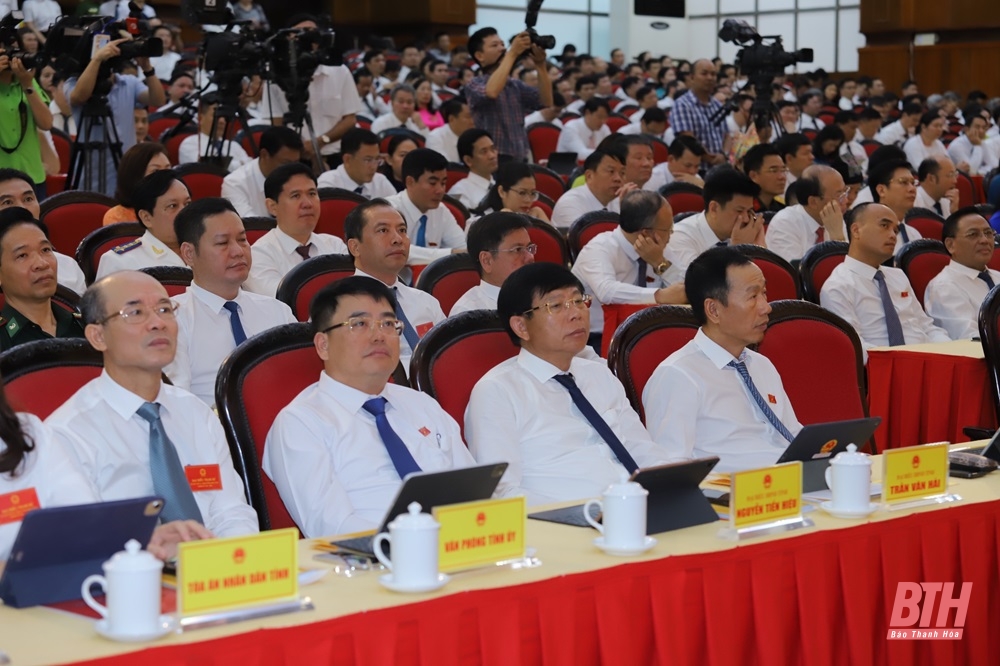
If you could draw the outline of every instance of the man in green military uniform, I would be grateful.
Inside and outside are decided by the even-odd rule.
[[[52,301],[57,285],[57,261],[45,227],[24,208],[14,207],[0,211],[0,283],[5,301],[4,307],[0,311],[0,351],[5,351],[19,344],[56,337],[84,337],[83,328],[75,315]]]

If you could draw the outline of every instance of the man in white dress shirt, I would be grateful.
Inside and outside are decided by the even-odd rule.
[[[620,202],[618,198],[623,192],[624,188],[633,189],[633,185],[624,184],[625,167],[619,155],[596,150],[587,157],[584,163],[585,184],[571,189],[558,199],[554,208],[551,223],[559,229],[568,229],[579,217],[588,212],[600,210],[607,210],[611,212],[620,212]]]
[[[185,266],[179,255],[179,245],[174,232],[173,223],[177,214],[191,202],[190,191],[181,179],[171,170],[161,170],[153,173],[141,180],[132,195],[131,200],[140,222],[147,230],[140,238],[119,245],[101,255],[96,276],[97,280],[119,270],[135,270],[152,266]]]
[[[164,370],[174,385],[193,393],[209,406],[215,405],[215,387],[218,371],[226,357],[246,339],[275,326],[297,321],[288,305],[269,297],[244,291],[241,287],[249,275],[252,257],[242,221],[230,202],[221,198],[206,198],[194,202],[177,216],[175,227],[182,258],[193,270],[193,281],[184,294],[176,295],[178,330],[177,351],[173,362]]]
[[[619,228],[598,234],[582,248],[571,270],[581,281],[595,302],[590,314],[591,346],[596,342],[598,348],[604,325],[602,306],[613,304],[686,304],[682,272],[674,266],[668,244],[673,228],[672,208],[660,194],[643,190],[633,190],[622,195]]]
[[[895,252],[899,252],[905,244],[923,237],[918,230],[904,222],[906,214],[914,207],[918,185],[914,172],[906,160],[891,160],[880,164],[870,172],[868,183],[873,202],[880,203],[890,208],[899,223],[897,230]]]
[[[428,132],[422,121],[416,122],[420,117],[415,111],[415,90],[409,84],[399,84],[393,88],[390,94],[391,112],[381,115],[372,122],[371,131],[377,134],[389,129],[401,127],[422,135],[427,136]]]
[[[747,348],[763,340],[771,308],[767,300],[764,274],[750,259],[730,248],[712,248],[693,261],[685,276],[686,291],[700,328],[694,339],[659,364],[643,391],[642,401],[647,425],[654,441],[667,451],[672,461],[718,455],[717,471],[725,473],[773,465],[801,428],[775,367],[767,358]]]
[[[766,246],[763,218],[754,213],[753,202],[759,189],[747,176],[731,168],[714,170],[705,181],[704,194],[707,209],[680,222],[674,228],[670,247],[677,269],[683,273],[695,258],[712,247],[726,245],[751,244]]]
[[[531,240],[529,233],[532,225],[526,216],[510,212],[494,212],[481,217],[468,232],[468,253],[475,263],[481,279],[479,284],[471,288],[456,301],[448,315],[452,316],[467,311],[479,309],[495,310],[500,289],[509,275],[518,268],[533,262],[537,247]]]
[[[261,216],[265,217],[269,215],[264,194],[264,182],[273,170],[280,166],[300,161],[303,149],[302,138],[291,128],[278,126],[266,129],[260,136],[258,157],[226,176],[222,184],[221,196],[230,200],[241,217]]]
[[[565,123],[557,141],[556,152],[563,152],[576,153],[578,160],[585,160],[611,132],[606,123],[610,113],[610,108],[607,101],[599,98],[592,98],[584,104],[582,117]]]
[[[463,98],[457,97],[445,102],[441,107],[441,113],[445,124],[429,132],[425,147],[436,151],[444,156],[451,163],[462,163],[458,151],[458,141],[462,133],[474,127],[472,115],[467,103]]]
[[[946,220],[943,231],[944,243],[951,257],[951,261],[927,286],[924,299],[927,314],[955,340],[979,337],[978,319],[981,306],[986,296],[1000,281],[1000,272],[989,268],[988,264],[994,254],[995,234],[988,222],[975,207],[967,207],[956,211]]]
[[[407,224],[409,238],[412,243],[409,253],[409,265],[425,265],[438,258],[450,254],[465,251],[466,244],[465,235],[448,207],[442,204],[447,185],[447,163],[444,157],[432,150],[424,148],[411,151],[404,158],[401,171],[406,189],[386,199],[399,212]]]
[[[959,208],[959,191],[957,187],[958,171],[950,157],[943,155],[938,155],[926,159],[920,163],[917,173],[919,184],[913,206],[932,210],[945,219],[949,217],[951,212]]]
[[[451,187],[448,194],[457,199],[469,209],[477,208],[492,186],[492,178],[498,166],[498,152],[491,136],[486,130],[475,128],[464,131],[459,138],[457,147],[461,163],[465,164],[469,169],[469,174]]]
[[[390,289],[375,279],[360,276],[347,278],[325,287],[317,294],[310,308],[315,348],[325,367],[317,383],[306,388],[278,414],[268,434],[263,453],[263,470],[275,484],[290,514],[307,538],[375,529],[390,506],[404,475],[412,471],[439,471],[476,464],[465,445],[458,425],[429,395],[388,382],[400,359],[400,322],[395,314],[396,300]]]
[[[480,464],[503,461],[510,463],[503,479],[507,487],[505,494],[525,494],[529,505],[581,499],[599,495],[605,487],[638,468],[660,464],[668,457],[652,441],[626,397],[623,387],[603,363],[576,356],[586,346],[590,327],[588,319],[589,299],[578,279],[565,267],[538,262],[518,269],[505,282],[498,297],[498,312],[511,339],[522,348],[516,357],[506,360],[485,374],[473,389],[465,414],[465,432],[471,453]]]
[[[822,109],[822,92],[816,89],[811,89],[799,97],[798,103],[801,108],[801,114],[799,120],[799,131],[806,129],[818,131],[824,128],[825,124],[818,116]]]
[[[949,336],[945,330],[936,326],[920,305],[906,276],[901,269],[882,266],[891,257],[895,249],[898,219],[892,209],[885,205],[871,203],[856,207],[849,217],[850,248],[844,262],[835,268],[821,289],[821,305],[843,318],[855,328],[864,347],[866,360],[868,349],[879,346],[949,341]]]
[[[201,97],[198,114],[199,133],[188,136],[181,143],[178,149],[178,164],[196,163],[202,161],[202,157],[206,155],[213,157],[220,156],[230,158],[227,168],[230,174],[237,171],[240,167],[252,161],[238,141],[223,140],[222,133],[225,127],[225,119],[221,117],[216,118],[214,112],[217,107],[217,96],[212,92]],[[216,129],[213,135],[213,121]]]
[[[813,164],[814,158],[811,141],[803,134],[799,133],[785,135],[776,140],[774,144],[785,163],[788,172],[786,176],[786,189],[799,178],[807,167]]]
[[[785,208],[784,199],[788,170],[775,144],[763,143],[752,147],[745,153],[742,162],[743,171],[760,188],[755,203],[755,210],[778,212]]]
[[[668,146],[672,144],[676,137],[673,130],[667,126],[666,115],[662,109],[652,108],[647,110],[639,121],[621,126],[615,133],[621,135],[644,135],[652,137],[664,142]]]
[[[233,467],[230,452],[221,424],[212,410],[191,393],[162,382],[162,371],[174,358],[177,334],[176,307],[156,279],[136,271],[122,271],[98,281],[87,290],[80,304],[88,342],[105,357],[102,375],[86,384],[46,420],[54,435],[71,450],[83,473],[90,479],[102,501],[158,495],[166,499],[162,521],[194,521],[204,526],[186,530],[187,538],[224,537],[257,533],[258,517],[246,501],[243,484]]]
[[[396,190],[384,175],[377,171],[381,161],[378,137],[373,132],[360,128],[352,128],[343,135],[341,142],[343,163],[336,168],[321,174],[317,180],[318,187],[330,187],[344,189],[369,198],[388,197],[396,194]]]
[[[767,228],[766,235],[767,247],[789,262],[799,262],[810,247],[826,241],[847,241],[847,234],[844,217],[847,207],[848,190],[840,173],[830,166],[814,164],[805,170],[801,179],[796,182],[798,204],[785,208],[774,215]]]
[[[883,127],[875,136],[875,140],[885,145],[894,145],[902,147],[909,138],[914,135],[924,110],[922,104],[911,102],[903,107],[899,119]]]
[[[586,102],[595,97],[598,80],[596,76],[590,75],[588,76],[579,76],[574,83],[574,92],[576,99],[572,102],[566,105],[566,111],[580,115]]]
[[[360,205],[351,211],[345,220],[345,235],[350,253],[354,258],[357,274],[375,278],[393,290],[398,304],[397,318],[406,324],[400,344],[400,360],[405,371],[409,372],[410,357],[420,338],[436,324],[446,318],[438,300],[429,293],[405,285],[397,278],[408,262],[408,256],[414,246],[410,245],[406,222],[398,211],[383,199],[376,199]]]
[[[968,175],[985,175],[997,167],[992,152],[986,150],[983,144],[988,127],[988,122],[982,114],[982,107],[974,106],[966,109],[965,118],[965,126],[962,134],[951,142],[947,148],[949,156],[956,165],[963,162],[968,165]]]
[[[317,185],[311,169],[302,163],[294,163],[279,167],[272,172],[265,181],[265,194],[269,213],[276,218],[276,228],[269,231],[252,245],[253,260],[249,276],[244,285],[246,290],[267,296],[274,297],[281,280],[289,270],[311,257],[327,254],[347,254],[347,247],[343,240],[333,235],[314,233],[321,211]]]
[[[689,183],[700,187],[704,187],[704,181],[698,174],[703,159],[708,153],[695,137],[689,134],[682,134],[669,143],[667,161],[654,166],[651,177],[644,189],[657,191],[665,185],[676,181]]]

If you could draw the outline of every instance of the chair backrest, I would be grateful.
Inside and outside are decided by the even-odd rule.
[[[330,234],[344,239],[344,222],[350,211],[367,200],[364,196],[345,189],[323,187],[318,190],[320,198],[321,211],[319,221],[314,232]]]
[[[950,256],[942,241],[927,238],[922,238],[904,245],[896,259],[897,266],[906,273],[918,301],[923,305],[924,294],[928,284],[950,261]]]
[[[410,378],[414,387],[430,395],[464,428],[464,413],[471,391],[482,376],[496,365],[519,353],[520,348],[511,341],[498,314],[493,310],[476,310],[459,314],[436,325],[420,340],[411,359]]]
[[[543,211],[550,220],[554,209],[554,201],[548,196],[542,192],[538,192],[538,198],[534,205]]]
[[[141,271],[150,275],[156,279],[163,285],[169,296],[175,296],[185,292],[190,285],[193,279],[193,270],[187,267],[171,266],[152,266],[140,269]]]
[[[535,123],[529,126],[526,131],[533,158],[535,162],[547,160],[550,154],[555,151],[561,131],[561,128],[552,123],[543,122],[545,123]]]
[[[57,284],[55,292],[51,298],[52,303],[71,313],[77,313],[81,296],[69,288],[61,284]],[[0,310],[6,305],[6,299],[2,287],[0,287]]]
[[[470,216],[470,213],[467,207],[457,199],[449,195],[445,195],[442,201],[442,205],[445,205],[450,211],[461,228],[465,229],[466,223]]]
[[[665,142],[657,138],[653,137],[650,141],[653,149],[654,159],[654,163],[658,165],[667,161],[669,152],[669,148]]]
[[[151,113],[149,119],[148,136],[155,137],[159,140],[162,134],[169,129],[179,124],[181,119],[180,115],[170,114]]]
[[[879,142],[872,139],[867,139],[860,142],[865,151],[868,157],[869,157],[879,148],[884,145]]]
[[[922,238],[941,240],[944,223],[944,218],[932,210],[924,208],[914,208],[907,212],[904,219],[905,223],[915,228],[920,234]]]
[[[234,350],[221,366],[216,385],[216,405],[229,445],[234,467],[243,480],[249,503],[257,512],[261,530],[277,529],[296,526],[280,498],[275,485],[260,471],[266,437],[278,413],[304,389],[318,380],[324,365],[314,349],[312,329],[308,324],[296,323],[278,326],[249,339]]]
[[[14,410],[31,413],[44,420],[85,384],[100,375],[103,367],[103,355],[82,338],[55,338],[19,345],[0,355],[0,374],[3,378],[4,388],[7,400]]]
[[[338,280],[355,275],[354,259],[349,255],[326,254],[313,257],[293,267],[282,279],[276,291],[276,298],[289,306],[300,322],[306,322],[309,318],[309,307],[314,296],[323,287]]]
[[[217,164],[205,163],[190,163],[174,167],[175,172],[187,186],[190,191],[192,200],[197,200],[203,198],[220,197],[224,178],[228,175],[228,171]]]
[[[799,269],[802,279],[805,298],[814,303],[819,304],[821,288],[832,272],[846,257],[849,244],[845,241],[826,241],[810,247],[804,255],[799,265]]]
[[[276,221],[273,217],[259,216],[242,217],[248,243],[252,245],[269,231],[276,227]]]
[[[61,253],[73,256],[82,239],[91,232],[102,227],[105,213],[117,204],[112,198],[96,192],[76,191],[67,191],[51,196],[40,203],[40,220],[46,224],[49,231],[49,238],[56,250]]]
[[[704,210],[704,198],[702,188],[689,183],[675,181],[660,188],[660,194],[665,197],[670,204],[674,214],[686,212],[700,212]]]
[[[609,116],[605,123],[612,133],[618,132],[621,128],[631,124],[631,121],[629,117],[622,115],[614,115]]]
[[[425,146],[426,140],[424,136],[416,132],[410,130],[404,127],[401,126],[381,131],[378,136],[380,143],[380,151],[383,153],[388,153],[388,145],[394,136],[404,136],[413,141],[421,148]]]
[[[260,135],[271,125],[252,125],[248,128],[239,130],[233,139],[238,142],[247,154],[251,157],[257,157],[259,153]]]
[[[433,261],[424,268],[416,282],[416,288],[431,294],[437,299],[445,313],[450,312],[453,305],[465,292],[479,284],[480,278],[476,264],[467,252],[441,257]]]
[[[635,410],[646,421],[642,404],[642,392],[657,366],[672,353],[687,344],[694,337],[699,327],[689,306],[661,305],[644,309],[632,315],[620,325],[611,342],[608,353],[608,366],[624,385],[627,397]]]
[[[980,203],[976,194],[976,189],[972,181],[968,175],[958,170],[958,177],[956,185],[959,191],[959,206],[963,208]]]
[[[555,203],[559,198],[567,189],[566,184],[563,180],[556,172],[536,164],[530,164],[536,183],[536,189],[550,197]]]
[[[466,165],[458,163],[449,162],[447,166],[447,178],[448,188],[450,189],[453,185],[467,177],[470,171]]]
[[[809,424],[867,417],[867,391],[861,342],[853,327],[838,316],[813,303],[797,300],[772,302],[768,329],[757,351],[770,359],[776,367],[799,422]]]
[[[587,212],[572,223],[567,236],[571,259],[575,262],[581,249],[592,239],[603,232],[612,231],[618,227],[620,218],[618,213],[605,210]]]
[[[71,160],[71,154],[72,140],[66,132],[54,127],[50,131],[55,149],[60,161],[60,169],[59,173],[68,173]]]
[[[146,232],[144,226],[137,222],[122,222],[101,227],[87,234],[79,244],[76,250],[75,257],[84,274],[85,280],[88,285],[94,281],[101,257],[113,248],[140,237]]]
[[[748,244],[741,244],[733,247],[752,260],[762,271],[766,280],[767,298],[769,302],[786,299],[801,299],[803,291],[799,272],[787,261],[775,253],[760,246]]]
[[[568,266],[570,261],[570,253],[566,239],[558,230],[549,223],[531,217],[532,227],[528,230],[531,241],[537,245],[537,250],[535,256],[535,262],[545,262]]]
[[[173,164],[179,164],[179,149],[180,145],[187,137],[197,133],[198,129],[191,124],[182,128],[175,134],[165,140],[161,134],[160,141],[166,148],[169,160]],[[168,131],[174,128],[169,128]]]

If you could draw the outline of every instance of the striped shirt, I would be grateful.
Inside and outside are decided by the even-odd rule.
[[[689,92],[676,100],[670,117],[671,125],[676,134],[687,132],[692,134],[704,147],[710,153],[721,154],[723,150],[723,143],[726,133],[726,127],[724,122],[713,123],[709,120],[722,109],[722,104],[712,97],[707,105],[701,104],[693,93]]]
[[[488,76],[480,74],[463,88],[476,126],[489,132],[500,154],[510,155],[517,159],[526,159],[529,154],[529,146],[524,121],[525,116],[543,106],[537,90],[514,78],[509,78],[497,99],[488,98],[485,92]]]

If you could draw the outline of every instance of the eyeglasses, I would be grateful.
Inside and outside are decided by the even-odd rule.
[[[537,244],[531,243],[525,246],[516,246],[512,248],[504,249],[498,249],[493,253],[512,253],[518,257],[522,256],[526,253],[530,255],[535,255],[537,251]]]
[[[764,170],[766,174],[767,173],[773,175],[781,174],[785,174],[789,173],[789,169],[785,167],[771,167]]]
[[[836,199],[842,202],[848,200],[850,193],[850,188],[848,187],[841,191],[836,194]]]
[[[592,300],[591,295],[585,294],[577,298],[555,303],[546,303],[532,308],[522,313],[522,316],[526,316],[535,311],[545,308],[551,316],[574,309],[590,308]]]
[[[509,191],[523,198],[528,199],[532,201],[537,201],[540,195],[539,191],[535,190],[512,189]]]
[[[384,162],[383,158],[377,157],[365,157],[359,159],[364,165],[369,166],[373,164],[377,166],[381,166]]]
[[[915,187],[919,186],[919,181],[915,179],[906,177],[902,177],[893,180],[892,182],[894,182],[905,187],[913,186]]]
[[[973,230],[963,234],[963,237],[969,240],[977,240],[981,237],[993,242],[996,237],[996,232],[991,229],[983,229],[981,230]]]
[[[368,316],[349,317],[346,321],[332,325],[320,332],[326,334],[335,329],[346,326],[349,331],[355,334],[367,333],[370,335],[372,331],[377,330],[384,332],[394,332],[397,336],[402,334],[404,326],[403,322],[393,318],[378,319]]]
[[[121,317],[124,322],[131,325],[140,325],[148,321],[151,315],[155,313],[159,317],[163,319],[174,319],[178,304],[168,300],[168,302],[162,302],[151,308],[144,305],[133,305],[125,308],[102,319],[99,324],[103,325],[117,317]]]

